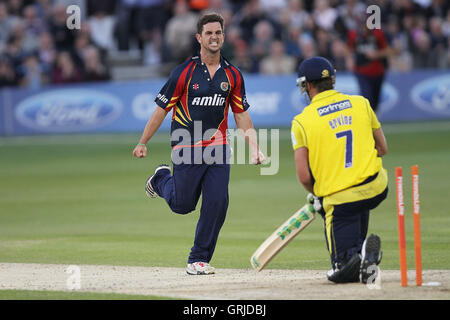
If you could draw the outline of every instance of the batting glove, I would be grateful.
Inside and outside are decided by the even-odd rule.
[[[311,193],[308,193],[307,198],[307,202],[314,205],[313,206],[313,207],[316,212],[319,212],[321,210],[322,206],[318,197],[317,197]]]

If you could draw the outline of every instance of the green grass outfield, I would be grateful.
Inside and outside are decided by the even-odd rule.
[[[61,291],[16,290],[0,290],[0,300],[172,300],[172,298],[152,296],[140,295],[117,294],[107,293],[76,292],[76,291],[65,292]]]
[[[140,134],[136,134],[78,135],[0,138],[0,262],[6,262],[184,267],[191,247],[200,206],[191,214],[183,216],[171,213],[164,200],[146,198],[143,183],[157,165],[170,160],[169,133],[159,133],[149,145],[149,156],[144,159],[132,158],[132,150]],[[395,166],[403,166],[404,178],[408,267],[414,268],[414,250],[410,166],[419,164],[422,232],[422,260],[424,269],[450,269],[450,258],[448,251],[450,240],[450,122],[437,122],[383,125],[390,149],[383,160],[390,177],[388,199],[372,212],[369,232],[380,234],[384,253],[382,267],[386,269],[398,269],[398,242],[395,189]],[[218,268],[250,268],[249,258],[260,243],[305,202],[306,193],[297,180],[295,170],[289,130],[280,130],[280,166],[278,174],[271,176],[261,176],[259,167],[248,165],[233,165],[231,170],[230,203],[227,218],[221,232],[212,264]],[[320,217],[269,264],[268,268],[295,269],[329,269],[330,265],[323,234],[323,224]],[[8,293],[1,292],[0,299],[8,297]],[[13,299],[20,296],[20,292],[12,294]]]

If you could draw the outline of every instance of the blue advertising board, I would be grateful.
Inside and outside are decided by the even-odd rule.
[[[63,86],[49,86],[40,90],[4,89],[0,90],[0,135],[18,135],[84,132],[140,132],[156,107],[154,99],[164,84],[166,79],[144,81],[112,82]],[[409,73],[389,73],[383,86],[378,116],[382,122],[418,121],[450,118],[450,73],[443,71],[416,71]],[[256,127],[289,127],[293,117],[302,111],[307,103],[295,85],[296,76],[278,76],[244,75],[248,102],[250,106],[249,112]],[[360,94],[355,76],[348,73],[337,73],[336,89],[347,94]],[[160,130],[169,130],[171,116],[167,116]],[[229,126],[234,128],[234,121],[229,119]]]

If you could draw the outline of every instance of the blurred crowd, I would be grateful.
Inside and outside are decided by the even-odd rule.
[[[448,69],[450,65],[450,11],[449,2],[445,0],[374,0],[370,1],[348,0],[94,0],[0,0],[0,87],[15,86],[38,88],[47,84],[55,84],[111,80],[111,69],[107,57],[113,52],[139,51],[143,65],[174,65],[180,63],[199,49],[194,37],[198,15],[208,11],[220,12],[225,19],[225,42],[222,54],[245,73],[280,74],[292,74],[303,59],[320,54],[332,61],[337,70],[353,70],[352,54],[347,45],[349,31],[363,28],[367,17],[366,8],[375,3],[381,10],[381,27],[390,46],[395,53],[389,57],[388,70],[407,72],[413,69],[430,68]],[[81,10],[81,24],[79,29],[69,29],[66,24],[69,14],[66,10],[69,5],[77,5]]]

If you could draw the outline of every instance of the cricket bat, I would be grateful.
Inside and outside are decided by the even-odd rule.
[[[263,242],[251,257],[250,260],[252,266],[255,270],[260,271],[293,239],[315,219],[315,213],[313,205],[308,203],[296,212],[273,233]]]

